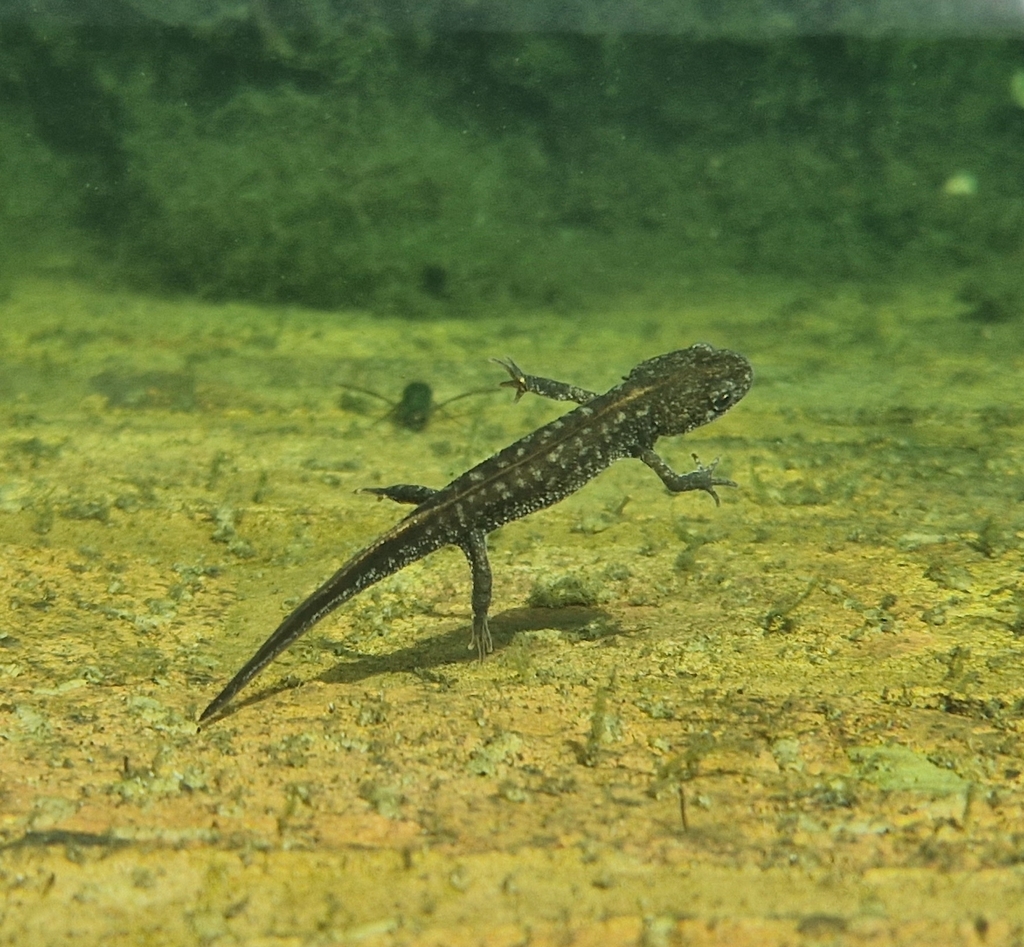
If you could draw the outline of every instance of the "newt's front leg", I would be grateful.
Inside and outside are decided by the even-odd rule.
[[[518,402],[524,393],[532,393],[557,401],[571,401],[582,405],[596,397],[597,393],[568,384],[537,376],[526,375],[511,358],[500,359],[494,358],[490,360],[500,365],[509,373],[511,379],[501,383],[501,387],[509,387],[515,390],[515,401]]]
[[[716,486],[724,486],[737,487],[736,483],[731,480],[714,476],[714,472],[719,462],[719,457],[707,466],[700,463],[696,454],[691,455],[698,468],[686,474],[678,474],[651,448],[640,453],[639,458],[656,473],[670,491],[676,493],[694,490],[702,490],[710,494],[718,507],[720,500],[714,488]]]

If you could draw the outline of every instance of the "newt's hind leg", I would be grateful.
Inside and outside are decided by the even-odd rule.
[[[398,484],[379,488],[368,487],[360,488],[355,492],[374,494],[380,498],[387,498],[396,502],[417,505],[424,502],[437,492],[434,488],[420,485],[408,484]]]
[[[473,630],[469,648],[477,651],[479,659],[483,660],[486,654],[493,651],[493,644],[488,624],[488,613],[492,592],[492,576],[487,554],[485,533],[478,530],[471,531],[466,540],[459,544],[471,566],[473,583],[472,594]]]
[[[473,630],[469,648],[477,651],[478,656],[482,661],[486,654],[493,651],[493,644],[488,624],[488,614],[492,593],[492,575],[486,550],[486,533],[474,529],[459,545],[469,561],[472,575],[472,594]],[[357,492],[369,493],[398,502],[418,505],[424,502],[437,492],[435,489],[420,485],[399,484],[380,488],[362,488]]]

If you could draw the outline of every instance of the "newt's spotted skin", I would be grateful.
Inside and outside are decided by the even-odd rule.
[[[443,546],[456,545],[463,550],[471,566],[473,629],[470,645],[482,657],[493,648],[487,620],[493,582],[486,552],[486,534],[500,526],[566,498],[619,458],[636,457],[652,468],[671,492],[704,490],[719,504],[715,486],[736,486],[732,481],[714,476],[717,461],[685,474],[675,473],[653,449],[658,437],[683,434],[720,417],[746,394],[752,381],[752,367],[743,356],[700,343],[641,362],[619,385],[601,395],[574,386],[526,374],[510,359],[499,361],[511,377],[502,384],[515,390],[517,401],[527,392],[557,400],[578,402],[579,407],[522,438],[439,489],[403,484],[363,491],[417,507],[363,551],[356,554],[289,615],[198,718],[201,722],[219,713],[266,665],[332,610],[361,591]]]

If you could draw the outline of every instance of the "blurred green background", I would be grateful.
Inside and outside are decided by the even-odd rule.
[[[343,3],[326,0],[133,0],[6,0],[0,18],[0,229],[4,281],[40,268],[146,290],[333,307],[354,306],[414,316],[471,314],[483,307],[575,309],[607,306],[626,293],[676,297],[711,272],[775,273],[825,281],[963,273],[965,297],[979,320],[1000,321],[1019,314],[1024,252],[1024,9],[977,3],[682,2],[489,4],[485,2]]]

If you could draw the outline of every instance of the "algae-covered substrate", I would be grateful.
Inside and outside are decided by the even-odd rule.
[[[53,283],[19,284],[0,306],[0,939],[9,944],[579,944],[1010,943],[1024,925],[1024,643],[1020,325],[971,322],[951,286],[839,286],[720,282],[673,306],[638,303],[607,315],[496,314],[480,321],[405,322],[359,314],[164,301]],[[254,682],[228,715],[197,733],[196,715],[298,600],[406,511],[353,491],[401,481],[437,486],[565,409],[503,390],[454,402],[417,433],[383,419],[387,405],[339,387],[354,384],[396,399],[408,381],[427,380],[441,399],[502,380],[490,356],[511,356],[527,370],[603,391],[641,359],[700,340],[742,351],[756,367],[752,393],[720,422],[659,447],[678,471],[717,457],[739,489],[672,497],[642,463],[622,461],[566,502],[492,534],[494,654],[481,664],[469,651],[469,571],[458,549],[422,560],[333,613]]]

